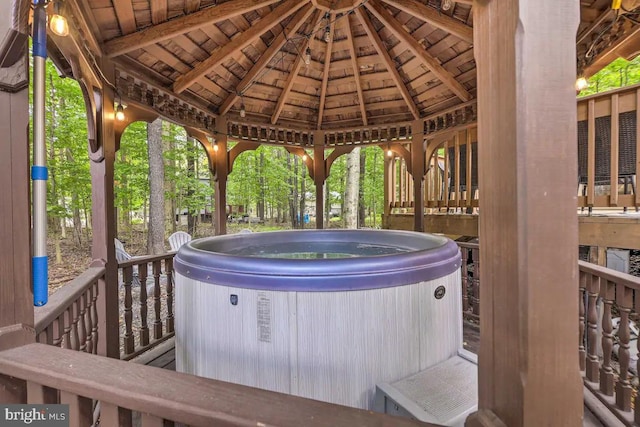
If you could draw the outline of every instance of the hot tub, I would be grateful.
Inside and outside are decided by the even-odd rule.
[[[195,240],[183,245],[175,258],[176,282],[176,369],[182,372],[365,409],[372,407],[376,384],[395,381],[436,364],[455,354],[462,344],[460,277],[460,254],[456,244],[445,237],[402,231],[348,230],[308,230],[228,235]]]

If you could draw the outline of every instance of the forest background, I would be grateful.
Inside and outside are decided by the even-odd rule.
[[[150,124],[139,122],[131,124],[124,133],[115,166],[115,198],[118,238],[125,243],[126,250],[133,255],[160,253],[168,250],[167,237],[173,232],[183,230],[195,237],[213,235],[214,186],[208,168],[205,152],[198,142],[188,137],[184,129],[167,121],[157,120]],[[75,277],[90,263],[91,222],[91,185],[87,147],[86,111],[80,88],[74,80],[60,77],[50,61],[47,66],[46,137],[50,175],[48,183],[48,235],[50,262],[50,286],[54,289]],[[227,196],[228,232],[232,233],[244,229],[259,231],[298,228],[315,228],[315,188],[300,157],[290,154],[281,147],[263,145],[239,156],[228,179]],[[324,190],[325,228],[380,227],[383,208],[383,172],[384,152],[380,147],[370,146],[339,157],[333,165]],[[640,82],[640,56],[632,61],[618,59],[589,79],[589,87],[578,95],[583,96]]]

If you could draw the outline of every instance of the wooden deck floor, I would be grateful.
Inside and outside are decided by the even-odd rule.
[[[172,370],[176,370],[175,357],[175,338],[171,338],[150,351],[133,360],[136,363],[140,363],[155,367]],[[480,340],[479,329],[476,325],[465,323],[463,330],[463,342],[464,348],[476,354],[478,353]],[[604,427],[604,424],[597,419],[589,409],[585,407],[583,425],[589,427]]]

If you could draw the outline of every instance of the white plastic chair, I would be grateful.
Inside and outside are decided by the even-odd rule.
[[[192,240],[192,236],[184,231],[179,231],[174,233],[168,238],[170,246],[172,251],[176,251],[183,245]]]

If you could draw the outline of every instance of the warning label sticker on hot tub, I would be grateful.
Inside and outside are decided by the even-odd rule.
[[[269,343],[271,342],[271,301],[267,292],[257,292],[257,331],[258,341]]]

